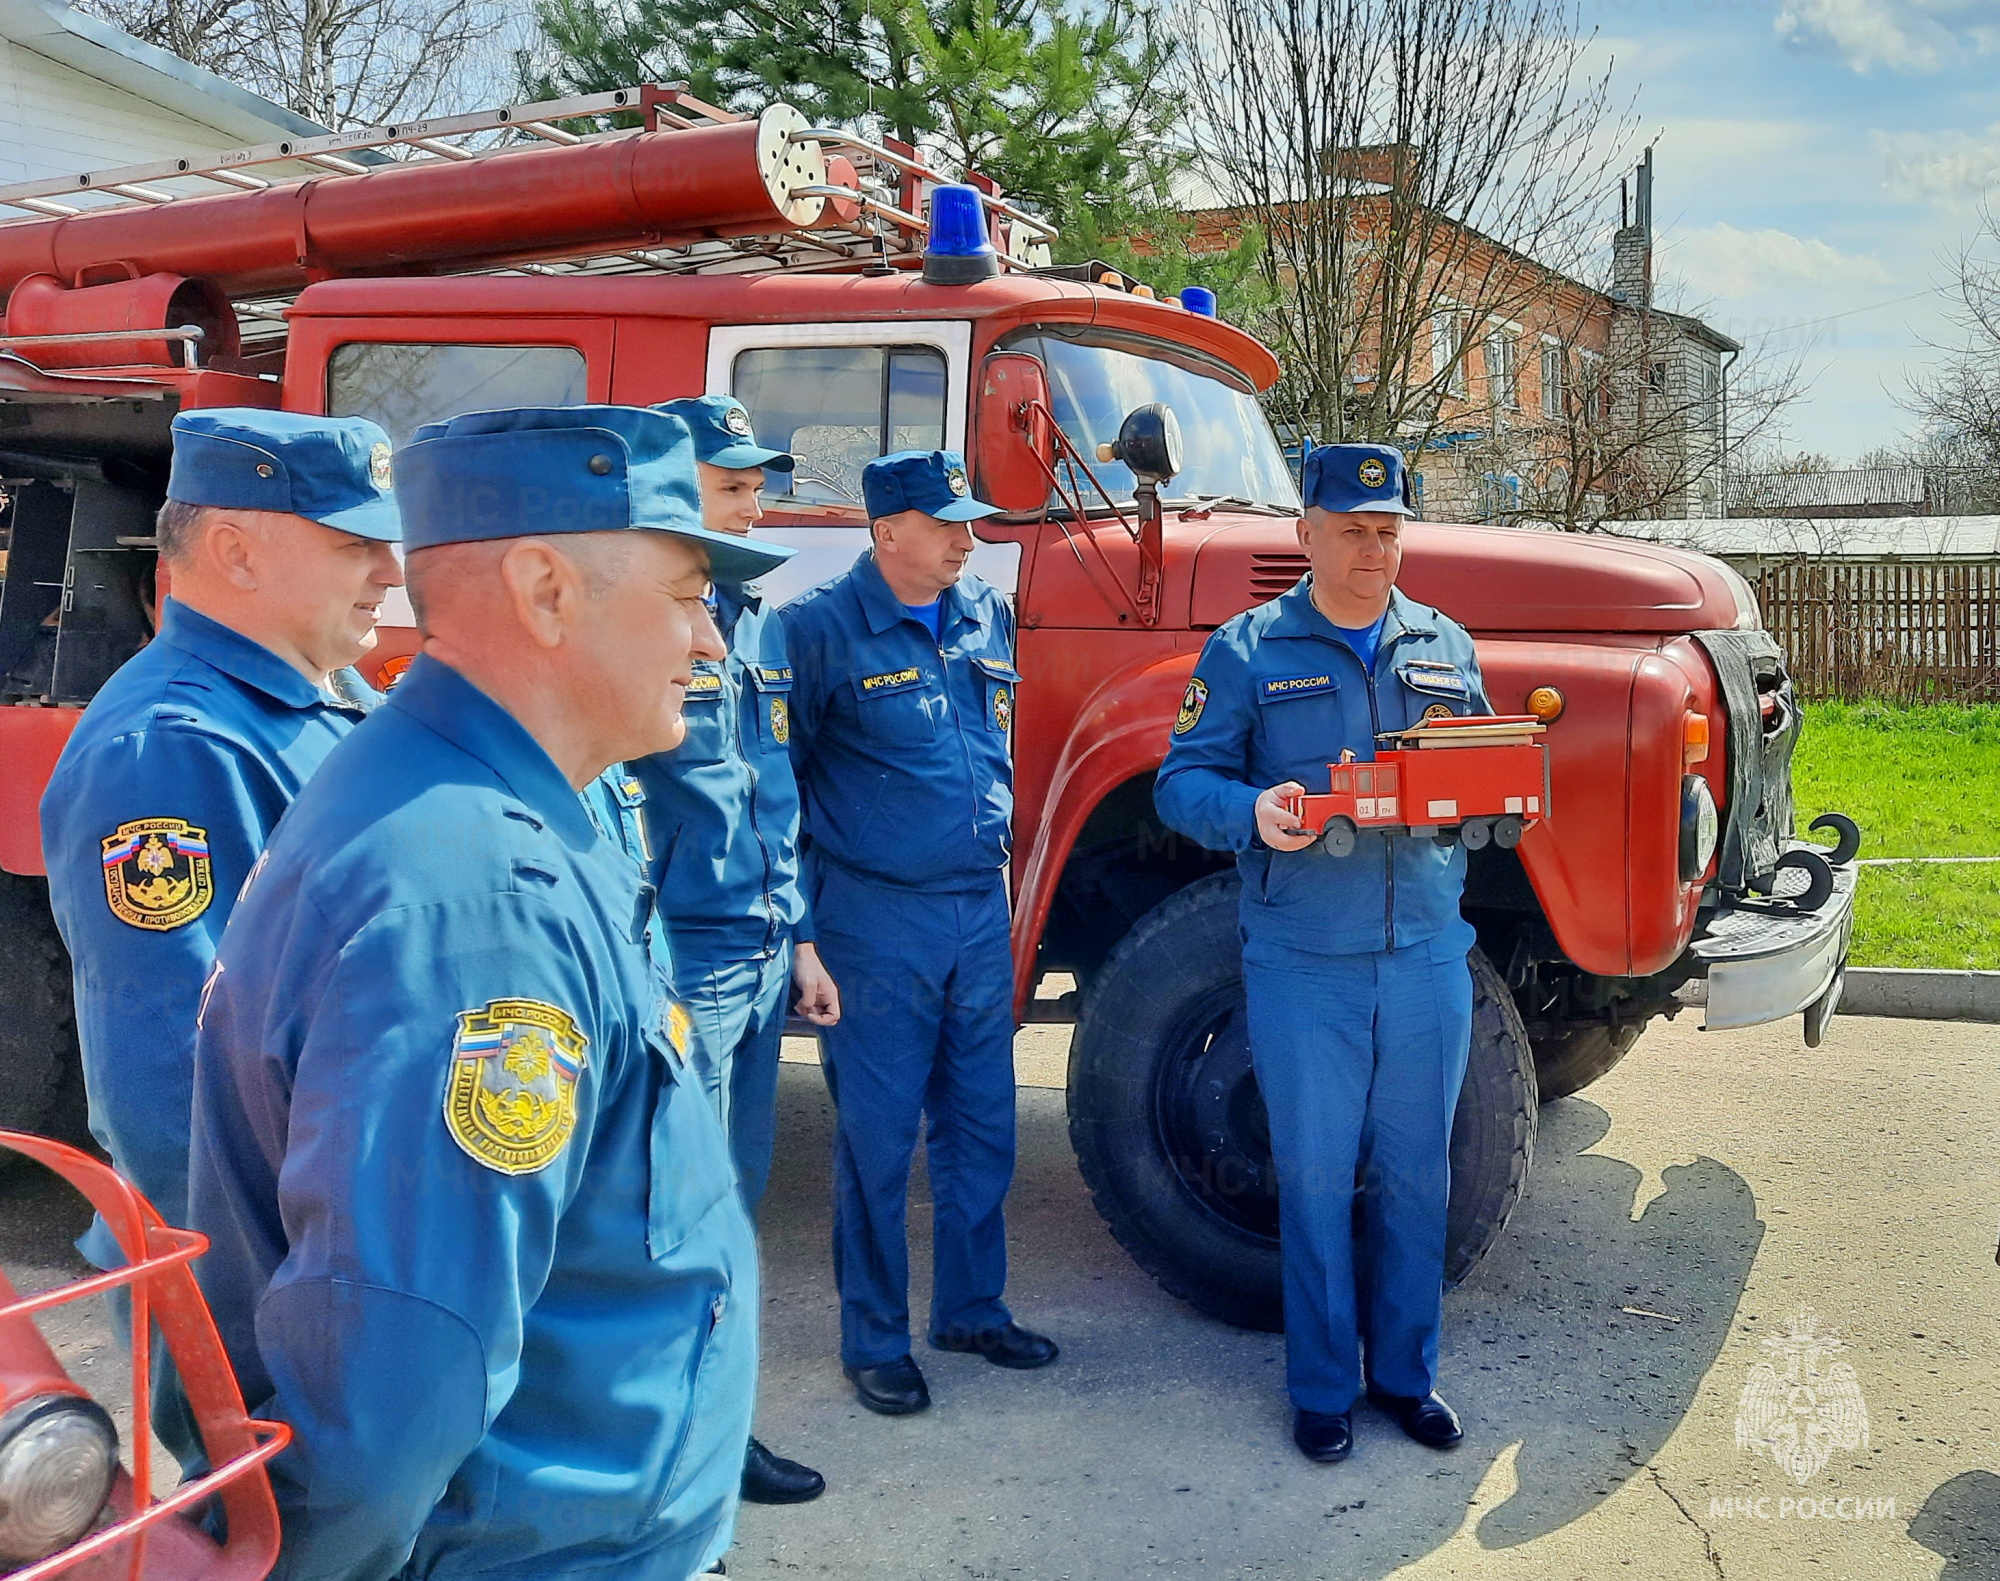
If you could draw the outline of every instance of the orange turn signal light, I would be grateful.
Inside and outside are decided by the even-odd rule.
[[[1551,686],[1539,686],[1527,695],[1526,706],[1527,712],[1544,723],[1551,723],[1563,713],[1566,704],[1562,692]]]
[[[1684,764],[1689,767],[1708,759],[1710,748],[1710,724],[1707,715],[1691,712],[1685,716],[1683,739]]]

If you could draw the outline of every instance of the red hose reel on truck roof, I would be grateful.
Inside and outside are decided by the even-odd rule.
[[[106,1165],[73,1148],[40,1136],[0,1130],[0,1144],[46,1165],[79,1190],[105,1219],[128,1260],[126,1267],[22,1298],[0,1274],[0,1569],[13,1581],[68,1575],[81,1581],[260,1581],[279,1554],[279,1519],[264,1465],[290,1440],[288,1427],[250,1418],[190,1265],[209,1245],[195,1232],[168,1226],[148,1201]],[[129,1473],[121,1467],[112,1419],[69,1376],[33,1322],[33,1314],[123,1286],[131,1299],[131,1394],[136,1425]],[[154,1325],[158,1325],[200,1429],[212,1471],[158,1500],[151,1495],[153,1454],[144,1414],[152,1393]],[[226,1516],[228,1539],[220,1545],[187,1519],[214,1498]]]

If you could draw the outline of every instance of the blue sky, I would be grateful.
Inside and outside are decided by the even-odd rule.
[[[1681,283],[1687,303],[1734,337],[1803,352],[1811,393],[1788,414],[1789,446],[1850,457],[1907,432],[1911,421],[1896,402],[1908,376],[1937,357],[1930,344],[1955,338],[1935,288],[1945,277],[1945,259],[1976,232],[1982,202],[2000,208],[2000,0],[1582,0],[1623,93],[1633,96],[1642,141],[1656,142],[1656,271]]]

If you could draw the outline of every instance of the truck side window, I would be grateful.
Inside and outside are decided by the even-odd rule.
[[[798,463],[795,473],[767,472],[770,497],[819,504],[859,504],[861,468],[877,456],[904,449],[934,449],[944,446],[947,362],[943,353],[931,347],[796,346],[745,350],[736,356],[732,370],[732,393],[747,406],[759,443],[794,453]]]
[[[501,346],[423,343],[348,343],[335,348],[328,369],[328,413],[335,416],[363,415],[381,424],[397,447],[406,443],[419,425],[468,412],[516,407],[572,405],[586,400],[586,362],[583,353],[572,346]]]

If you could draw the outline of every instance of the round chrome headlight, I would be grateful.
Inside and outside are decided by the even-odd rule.
[[[119,1468],[117,1432],[107,1413],[93,1401],[76,1396],[51,1394],[33,1397],[0,1417],[0,1561],[11,1567],[41,1559],[77,1541],[90,1530],[109,1497]]]
[[[1679,873],[1684,884],[1698,881],[1706,871],[1715,853],[1719,835],[1718,810],[1706,779],[1699,774],[1688,774],[1683,777],[1679,824]]]

